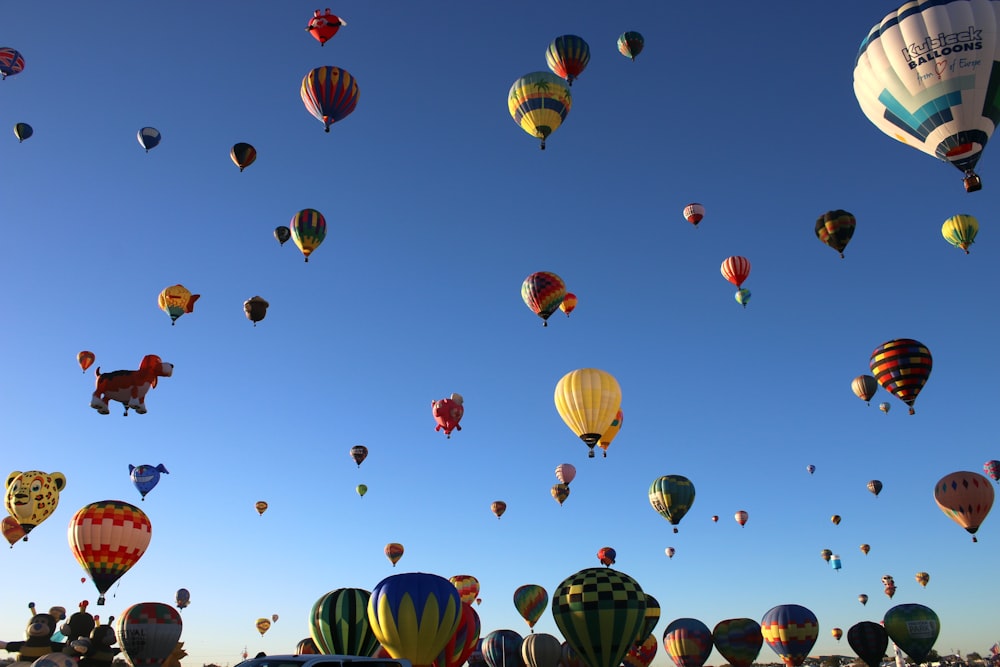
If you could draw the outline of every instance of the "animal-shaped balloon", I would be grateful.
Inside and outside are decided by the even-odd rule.
[[[116,632],[112,624],[115,620],[115,616],[110,616],[105,624],[96,625],[90,634],[89,640],[86,644],[86,651],[80,656],[78,667],[111,667],[115,659],[121,651],[121,648],[114,646],[117,642]],[[96,615],[93,619],[96,623],[98,619]]]
[[[59,472],[47,473],[36,470],[23,472],[15,470],[9,474],[6,482],[5,507],[9,515],[14,518],[26,535],[53,513],[58,505],[61,491],[66,487],[66,476]]]
[[[432,413],[437,423],[434,431],[439,431],[443,430],[447,438],[450,438],[452,430],[462,430],[459,423],[464,414],[464,399],[460,394],[454,393],[448,398],[432,401]]]
[[[109,414],[108,401],[117,401],[125,406],[124,415],[127,416],[130,408],[139,414],[146,414],[145,397],[149,390],[156,387],[160,377],[172,377],[173,365],[164,361],[158,355],[146,355],[142,360],[138,370],[118,370],[101,374],[100,367],[96,368],[96,388],[92,395],[91,406],[101,414]]]
[[[322,46],[338,32],[341,27],[346,25],[346,21],[336,15],[332,14],[330,8],[326,8],[325,13],[321,14],[319,9],[315,10],[314,14],[306,28],[306,29]]]
[[[193,294],[181,284],[177,284],[163,289],[158,296],[158,304],[160,308],[170,316],[172,326],[175,325],[176,321],[184,314],[193,312],[194,303],[200,298],[200,294]]]
[[[46,613],[32,614],[25,631],[25,639],[21,641],[6,642],[0,641],[0,649],[10,652],[18,652],[17,660],[23,662],[30,663],[48,654],[61,652],[64,647],[64,643],[52,641],[57,628],[56,619],[50,614]],[[29,603],[29,609],[34,611],[34,603]]]
[[[161,474],[169,474],[169,472],[162,463],[155,466],[145,464],[137,466],[130,464],[129,468],[131,481],[141,495],[141,499],[144,501],[146,495],[158,484]]]

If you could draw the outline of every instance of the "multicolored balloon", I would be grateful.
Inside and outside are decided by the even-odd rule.
[[[820,554],[824,561],[828,562],[831,560],[833,553],[830,549],[823,549]]]
[[[645,599],[645,607],[642,627],[634,642],[637,646],[643,640],[642,638],[653,634],[661,616],[661,608],[659,602],[651,595],[644,593]]]
[[[615,549],[606,545],[597,551],[597,557],[600,562],[607,567],[609,567],[615,563],[617,555]]]
[[[300,211],[293,216],[289,225],[292,239],[303,255],[306,263],[311,253],[316,250],[326,237],[327,229],[325,218],[320,212],[314,209],[308,208]]]
[[[0,80],[5,79],[9,76],[13,76],[23,71],[25,64],[24,56],[18,51],[9,47],[0,47]]]
[[[818,636],[819,624],[814,613],[801,605],[793,604],[775,606],[765,614],[761,622],[761,629],[764,640],[768,645],[781,659],[787,667],[798,667],[804,662],[815,643]]]
[[[490,667],[521,667],[521,647],[523,643],[523,637],[515,631],[508,629],[493,630],[482,639],[482,651],[485,663]]]
[[[559,307],[566,295],[566,287],[564,281],[556,273],[540,271],[531,274],[522,282],[521,295],[524,302],[532,311],[543,320],[543,326],[547,326],[547,320]]]
[[[816,220],[815,232],[818,239],[825,244],[839,253],[841,258],[844,258],[844,252],[854,233],[856,224],[855,217],[849,212],[838,209],[824,213]]]
[[[384,548],[384,553],[394,567],[403,555],[404,551],[403,545],[399,543],[387,543]],[[400,657],[399,655],[394,657]]]
[[[266,501],[257,501],[254,506],[257,511],[260,516],[267,510],[269,505]]]
[[[676,527],[692,506],[695,498],[695,488],[689,479],[680,475],[668,475],[660,477],[653,481],[648,491],[649,501],[653,508],[674,527],[673,533],[679,532]]]
[[[371,595],[369,591],[358,588],[338,588],[323,595],[313,604],[309,618],[310,637],[324,654],[367,656],[372,656],[379,646],[368,617],[368,605]]]
[[[141,493],[141,498],[144,502],[145,497],[159,482],[161,474],[169,474],[169,472],[162,463],[155,466],[145,464],[137,466],[129,465],[130,478],[134,486]]]
[[[49,473],[37,470],[29,471],[12,471],[6,479],[4,499],[4,505],[9,515],[15,519],[26,535],[51,516],[58,506],[60,494],[66,487],[66,476],[60,472]]]
[[[667,555],[669,559],[672,559],[676,552],[675,548],[673,547],[666,547],[664,551],[666,555]]]
[[[975,472],[960,471],[947,475],[939,480],[935,486],[934,496],[937,506],[950,518],[972,535],[972,542],[978,542],[975,534],[991,509],[994,499],[994,490],[987,479]]]
[[[96,358],[95,353],[85,350],[78,352],[76,359],[79,365],[84,373],[94,362]]]
[[[831,515],[831,521],[834,525],[838,525],[840,524],[842,519],[840,515]]]
[[[929,378],[932,368],[932,358],[929,349],[921,343],[913,339],[894,339],[875,347],[870,359],[870,366],[873,374],[881,386],[908,405],[910,415],[914,414],[914,402]]]
[[[928,572],[918,572],[914,575],[916,580],[922,587],[926,587],[929,582],[930,577]]]
[[[550,492],[553,498],[562,506],[563,504],[570,494],[570,488],[568,484],[558,483],[551,487]]]
[[[571,86],[573,82],[585,69],[590,59],[590,49],[586,41],[575,35],[564,35],[553,39],[546,51],[546,61],[548,66],[553,73],[562,78]]]
[[[467,603],[461,603],[461,615],[457,629],[448,641],[435,663],[435,667],[460,667],[468,660],[479,644],[481,631],[481,621],[475,610]],[[556,652],[558,656],[558,641],[556,641]]]
[[[491,511],[499,520],[506,511],[507,505],[504,501],[500,500],[491,502]]]
[[[368,618],[377,639],[393,658],[406,658],[416,667],[431,667],[460,625],[462,613],[462,604],[455,586],[447,579],[434,574],[415,572],[389,576],[378,583],[372,591],[368,606]]]
[[[107,590],[137,563],[147,548],[151,537],[151,524],[147,516],[138,507],[122,501],[107,500],[91,503],[78,510],[70,520],[68,534],[70,548],[74,556],[87,573],[99,592],[98,605],[104,605]],[[126,616],[120,617],[120,624]]]
[[[752,295],[749,289],[744,288],[740,288],[734,295],[735,300],[741,305],[745,308],[750,299]]]
[[[860,549],[862,553],[866,555],[869,553],[870,549],[870,545],[866,543],[860,545]]]
[[[644,641],[633,645],[623,659],[623,663],[624,667],[649,667],[656,655],[658,647],[658,643],[655,635],[649,634]]]
[[[882,481],[873,479],[867,483],[867,488],[871,493],[877,497],[880,493],[883,487]]]
[[[240,142],[235,144],[231,149],[230,154],[231,159],[241,172],[248,166],[249,166],[256,160],[257,154],[256,150],[250,143]]]
[[[545,149],[547,139],[564,121],[572,105],[572,97],[569,89],[562,78],[547,72],[534,72],[525,75],[515,81],[508,92],[508,109],[514,121],[528,134],[540,140],[540,149]]]
[[[867,621],[862,621],[849,628],[847,635],[848,642],[852,649],[868,667],[879,667],[888,647],[888,636],[884,627],[878,623]]]
[[[836,627],[831,629],[831,634],[835,640],[839,641],[843,635],[843,629]]]
[[[884,413],[888,414],[891,408],[891,405],[887,402],[881,402],[879,405],[879,410],[883,412]]]
[[[756,660],[763,645],[763,637],[760,625],[751,618],[735,618],[721,621],[715,626],[712,632],[712,639],[717,650],[732,667],[751,667]]]
[[[618,413],[621,403],[621,389],[616,379],[611,374],[597,368],[585,368],[572,371],[561,378],[555,387],[554,400],[557,411],[564,422],[588,447],[588,457],[593,458],[595,447]]]
[[[322,652],[311,637],[307,637],[300,640],[297,644],[293,655],[315,655],[322,654]]]
[[[513,595],[513,603],[520,616],[525,620],[532,632],[534,626],[541,617],[548,605],[549,597],[546,591],[542,586],[535,584],[526,584],[517,588]]]
[[[471,575],[463,574],[452,576],[449,580],[455,587],[459,593],[460,599],[463,604],[472,604],[476,599],[480,591],[480,584],[477,578]]]
[[[670,623],[665,630],[663,636],[663,646],[676,667],[702,667],[713,649],[713,634],[706,625],[698,619],[690,618],[678,618]]]
[[[736,512],[734,516],[735,521],[742,527],[747,523],[749,515],[746,511],[741,510]]]
[[[597,445],[602,449],[602,456],[606,458],[608,449],[610,445],[620,431],[623,424],[623,411],[619,408],[609,427],[602,434]]]
[[[946,241],[952,245],[961,249],[967,254],[969,254],[969,246],[973,244],[978,232],[979,227],[977,219],[970,215],[956,215],[949,218],[943,223],[942,230],[942,234]]]
[[[359,89],[356,79],[346,70],[332,66],[324,66],[313,69],[305,75],[301,83],[300,96],[305,107],[315,118],[323,123],[325,132],[329,132],[331,125],[344,119],[355,110],[359,97]]]
[[[193,312],[194,303],[200,298],[200,294],[193,294],[181,284],[177,284],[163,289],[158,296],[158,307],[170,316],[172,325],[176,324],[176,320],[184,314]]]
[[[625,31],[618,39],[617,44],[619,52],[624,56],[630,58],[633,62],[643,49],[644,45],[644,38],[639,32],[633,31]]]
[[[921,663],[925,662],[940,632],[940,622],[936,613],[928,607],[918,604],[902,604],[891,608],[886,613],[883,619],[883,624],[889,638],[906,653],[914,663]]]
[[[559,305],[559,309],[569,317],[570,313],[575,310],[578,300],[575,294],[567,292]]]
[[[1000,460],[991,460],[984,463],[983,468],[984,472],[992,479],[996,482],[1000,482]]]
[[[266,632],[270,629],[272,623],[269,619],[261,617],[256,620],[255,626],[261,636],[264,636]]]
[[[117,620],[117,637],[123,652],[133,667],[161,667],[174,651],[182,632],[183,624],[180,613],[170,605],[158,602],[144,602],[129,606]]]
[[[27,533],[20,525],[14,517],[8,515],[3,517],[0,529],[4,537],[8,542],[12,548],[16,542],[26,537]]]
[[[750,273],[751,267],[749,260],[741,256],[731,256],[722,262],[721,269],[721,273],[726,280],[733,284],[738,288],[741,288],[743,283],[748,277]]]
[[[610,568],[595,567],[582,570],[566,578],[558,585],[552,598],[552,614],[558,629],[575,652],[579,654],[588,667],[619,667],[625,655],[634,644],[644,623],[646,596],[637,582],[629,576]]]

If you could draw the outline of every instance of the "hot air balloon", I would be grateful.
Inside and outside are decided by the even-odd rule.
[[[827,549],[823,549],[821,552],[821,557],[822,557],[824,561],[829,562],[833,554],[832,550]]]
[[[640,643],[634,644],[628,651],[623,659],[623,667],[649,667],[656,654],[658,648],[658,644],[655,635],[650,634]]]
[[[860,46],[854,68],[854,91],[861,109],[872,123],[885,134],[954,166],[964,173],[963,185],[968,193],[982,189],[981,178],[973,171],[994,129],[997,111],[990,95],[997,85],[992,66],[974,66],[979,60],[970,60],[970,66],[951,67],[962,58],[975,58],[990,63],[999,59],[996,27],[998,19],[993,3],[978,1],[973,2],[905,4],[888,14],[870,30]]]
[[[934,488],[934,498],[939,508],[950,518],[972,535],[972,542],[978,542],[975,534],[991,509],[994,499],[994,490],[985,477],[973,472],[961,471],[949,474],[939,480]]]
[[[12,471],[6,479],[4,505],[9,515],[14,518],[26,535],[52,515],[58,505],[61,491],[66,487],[66,476],[58,471],[49,473],[37,470],[29,471]]]
[[[238,166],[241,172],[248,166],[256,160],[257,154],[256,150],[250,143],[240,142],[231,147],[230,156],[235,165]]]
[[[741,305],[745,308],[751,297],[751,291],[745,288],[740,288],[734,295],[735,300]]]
[[[491,502],[491,510],[494,515],[499,519],[505,512],[507,508],[507,504],[503,500],[499,500]]]
[[[513,119],[525,132],[541,140],[540,147],[544,151],[546,140],[564,121],[572,105],[572,97],[566,83],[556,75],[546,72],[534,72],[525,75],[515,81],[508,92],[508,109]]]
[[[320,14],[320,10],[315,10],[313,16],[307,25],[306,29],[322,46],[338,32],[341,27],[346,25],[346,21],[336,15],[332,14],[328,7],[323,15]]]
[[[616,379],[607,372],[592,368],[585,368],[572,371],[561,378],[555,388],[554,399],[557,411],[567,425],[589,448],[588,457],[594,457],[593,449],[615,417],[621,405],[621,389]]]
[[[685,219],[696,227],[704,217],[705,209],[703,205],[699,203],[690,203],[683,210],[683,215]]]
[[[856,377],[852,382],[852,390],[857,397],[869,404],[870,400],[875,394],[879,387],[877,380],[871,375],[864,374]]]
[[[5,79],[9,76],[13,76],[23,71],[25,64],[23,55],[15,49],[8,47],[0,47],[0,79]]]
[[[275,239],[279,241],[279,245],[282,245],[286,242],[291,238],[291,230],[286,226],[281,225],[275,228],[273,234]]]
[[[577,305],[578,300],[575,294],[567,292],[559,305],[559,309],[567,315],[567,318]]]
[[[865,544],[861,544],[859,548],[860,548],[861,552],[866,555],[869,553],[870,549],[870,545],[866,543]]]
[[[787,667],[797,667],[804,662],[816,641],[819,628],[816,616],[808,609],[798,604],[787,604],[774,607],[765,614],[761,622],[762,635],[766,643],[781,659]]]
[[[888,637],[915,663],[925,662],[940,632],[940,622],[935,612],[928,607],[918,604],[903,604],[890,608],[882,619]]]
[[[558,483],[551,487],[550,492],[553,497],[561,506],[570,494],[570,488],[568,484]]]
[[[942,235],[950,244],[963,250],[965,254],[969,254],[969,246],[973,244],[978,231],[978,222],[975,217],[968,215],[956,215],[949,218],[943,223],[942,230]]]
[[[590,49],[586,41],[575,35],[564,35],[554,39],[547,48],[546,55],[546,62],[551,71],[561,78],[566,79],[567,83],[571,86],[574,80],[583,72],[590,60]]]
[[[141,499],[144,500],[146,495],[158,484],[161,474],[169,474],[169,472],[162,463],[155,466],[149,465],[142,465],[136,466],[129,464],[130,479],[141,495]]]
[[[839,641],[843,634],[842,628],[838,628],[834,627],[836,628],[831,629],[831,634],[835,640]]]
[[[883,484],[880,480],[876,480],[872,479],[867,484],[867,489],[873,494],[877,497],[883,488]]]
[[[665,549],[665,553],[668,557],[668,558],[672,559],[676,552],[674,547],[666,547]]]
[[[842,210],[833,210],[823,214],[816,220],[815,233],[819,240],[839,253],[841,258],[845,257],[843,253],[854,233],[856,222],[855,217],[849,212]]]
[[[916,581],[924,588],[929,582],[930,575],[926,572],[917,572],[915,576]]]
[[[879,405],[879,409],[883,412],[887,414],[890,410],[891,406],[889,403],[885,402],[881,402]]]
[[[99,592],[98,605],[104,605],[106,591],[139,560],[148,546],[151,536],[151,525],[148,518],[138,507],[122,501],[106,500],[88,504],[76,512],[70,521],[68,533],[69,543],[72,553],[88,574]]]
[[[434,574],[416,572],[393,575],[384,579],[373,589],[368,605],[368,618],[377,639],[393,658],[407,658],[414,667],[430,667],[438,657],[449,640],[455,633],[461,621],[462,605],[456,588],[449,580]]]
[[[471,575],[467,575],[463,574],[454,576],[449,579],[459,592],[461,602],[464,604],[472,604],[476,599],[480,590],[480,585],[478,579]]]
[[[323,653],[311,637],[307,637],[300,640],[297,644],[293,655],[317,655]]]
[[[308,263],[310,254],[318,248],[325,238],[327,231],[326,221],[323,215],[315,209],[307,208],[300,211],[293,216],[290,223],[291,238],[304,256],[304,260]]]
[[[671,622],[665,630],[662,638],[664,649],[677,667],[702,667],[713,649],[713,638],[711,630],[700,620],[692,618],[678,618]]]
[[[183,609],[190,605],[190,592],[185,588],[179,588],[175,594],[175,602],[178,609]]]
[[[745,257],[739,256],[731,256],[722,262],[721,269],[721,273],[726,280],[733,284],[738,288],[741,288],[743,283],[750,274],[751,266],[750,262]]]
[[[881,578],[882,583],[886,585],[893,584],[894,582],[894,578],[890,575],[883,575]]]
[[[624,656],[638,639],[645,622],[644,615],[647,597],[637,582],[629,576],[610,568],[595,567],[582,570],[568,577],[557,586],[552,597],[552,614],[559,631],[576,653],[580,655],[588,667],[619,667]]]
[[[200,298],[200,294],[193,294],[181,284],[177,284],[163,289],[158,296],[158,307],[170,316],[172,326],[183,314],[193,312],[194,303]]]
[[[734,518],[738,524],[742,527],[747,523],[748,519],[748,513],[742,510],[735,513]]]
[[[619,408],[610,426],[602,434],[598,442],[598,447],[602,448],[602,456],[607,458],[607,451],[610,445],[621,429],[623,422],[623,411]]]
[[[85,350],[79,352],[77,355],[77,361],[83,372],[85,372],[94,362],[96,358],[93,352]]]
[[[367,493],[368,489],[367,485],[363,484],[358,484],[356,487],[356,492],[359,496],[363,497]]]
[[[651,595],[643,593],[645,600],[645,608],[643,614],[643,624],[634,642],[634,646],[641,642],[642,637],[652,635],[660,619],[661,613],[661,608],[659,602]]]
[[[883,625],[865,620],[850,627],[847,634],[848,642],[852,649],[868,667],[880,667],[888,646],[888,636]]]
[[[597,557],[603,565],[608,566],[615,564],[616,555],[616,550],[611,547],[605,546],[598,550]]]
[[[261,636],[264,636],[266,632],[270,629],[272,623],[269,619],[261,617],[256,620],[255,625]]]
[[[560,657],[563,667],[587,667],[587,665],[579,654],[572,648],[568,642],[563,641],[561,645],[561,655]]]
[[[842,568],[842,562],[840,556],[836,554],[831,554],[830,564],[833,570],[838,570]]]
[[[12,547],[18,541],[24,538],[27,534],[14,517],[8,515],[2,518],[2,533],[4,537]]]
[[[991,460],[984,463],[983,468],[984,471],[992,480],[1000,482],[1000,460]]]
[[[524,302],[532,311],[543,320],[543,326],[547,326],[547,320],[559,307],[566,295],[566,289],[564,281],[555,273],[540,271],[530,275],[522,281],[521,295]]]
[[[301,98],[307,110],[324,124],[325,131],[329,133],[331,124],[342,120],[355,110],[359,96],[359,89],[356,79],[347,71],[338,67],[324,66],[313,69],[303,78],[300,91]]]
[[[919,393],[929,378],[932,367],[932,358],[929,349],[918,341],[911,339],[895,339],[882,344],[873,351],[870,361],[871,370],[878,381],[884,388],[908,405],[910,415],[914,414],[914,403]]]
[[[673,532],[678,532],[677,525],[693,504],[695,497],[695,488],[688,478],[678,475],[667,475],[658,478],[652,482],[648,492],[650,503],[654,509],[674,526]]]
[[[135,667],[161,667],[175,649],[182,632],[183,623],[179,612],[168,604],[157,602],[143,602],[128,607],[117,620],[117,638],[129,664]]]
[[[859,594],[858,597],[859,602],[863,605],[866,605],[869,598],[867,594]]]
[[[522,636],[514,630],[506,629],[500,629],[489,633],[483,638],[482,645],[483,658],[488,667],[506,667],[510,666],[517,667],[521,666],[521,649],[523,642]]]
[[[807,472],[811,475],[815,473],[816,467],[815,465],[810,464],[806,466],[806,468]]]
[[[549,598],[548,594],[542,586],[535,584],[526,584],[517,588],[513,595],[513,603],[520,616],[525,620],[532,633],[533,628],[548,606]]]
[[[137,133],[137,140],[147,153],[161,142],[161,134],[157,129],[150,127],[142,127]]]
[[[464,399],[461,394],[456,393],[452,393],[449,398],[440,399],[432,402],[432,415],[434,416],[436,423],[435,431],[443,431],[447,438],[450,439],[450,435],[453,430],[461,431],[460,421],[464,415]]]
[[[246,317],[256,326],[257,322],[262,321],[265,317],[269,304],[266,300],[259,296],[254,296],[247,300],[243,304]]]
[[[835,525],[839,525],[841,521],[841,516],[836,514],[831,516],[831,522]]]
[[[558,465],[555,469],[555,474],[560,483],[568,485],[575,479],[576,473],[576,468],[572,464],[566,463]]]
[[[20,143],[29,138],[33,135],[33,129],[31,125],[21,122],[19,122],[14,125],[14,133]]]
[[[255,504],[255,508],[260,516],[268,509],[268,503],[265,501],[257,501]]]
[[[713,523],[717,523],[719,518],[718,515],[713,515],[711,518],[711,519]]]
[[[396,563],[400,560],[404,552],[404,548],[402,544],[398,543],[388,543],[384,548],[384,552],[386,556],[390,561],[394,567]]]
[[[713,643],[718,651],[732,667],[750,667],[756,661],[763,644],[763,638],[760,626],[757,622],[749,618],[735,618],[721,621],[715,626],[712,632]]]
[[[633,31],[625,31],[618,39],[617,45],[620,53],[634,61],[644,47],[644,38],[639,32]]]
[[[350,455],[360,469],[362,462],[368,457],[368,448],[363,445],[355,445],[350,448]]]
[[[481,632],[481,622],[478,615],[469,603],[462,603],[460,620],[457,629],[445,645],[440,655],[435,662],[435,667],[460,667],[469,660],[479,644]],[[555,651],[558,658],[559,646],[558,641],[553,639],[556,644]]]
[[[309,625],[310,637],[323,654],[372,656],[379,646],[368,618],[368,606],[371,595],[369,591],[358,588],[338,588],[323,595],[313,604],[309,616]]]

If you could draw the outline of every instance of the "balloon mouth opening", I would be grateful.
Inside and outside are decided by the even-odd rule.
[[[960,144],[949,150],[944,154],[948,159],[952,159],[966,155],[975,151],[981,151],[982,147],[977,144],[970,142],[966,143]]]
[[[581,440],[592,450],[600,440],[601,434],[591,433],[587,433],[580,435]],[[593,450],[590,453],[591,458],[593,455]]]

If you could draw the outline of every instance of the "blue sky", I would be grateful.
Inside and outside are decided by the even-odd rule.
[[[36,135],[19,145],[8,128],[0,139],[0,214],[6,380],[0,384],[2,459],[8,470],[61,471],[68,481],[57,512],[3,556],[6,581],[0,639],[21,639],[31,599],[42,609],[98,597],[67,547],[65,527],[76,509],[99,499],[122,499],[141,506],[154,526],[149,551],[109,594],[104,617],[139,601],[172,601],[177,587],[192,591],[182,636],[191,664],[234,664],[243,651],[290,652],[305,635],[312,602],[334,587],[372,587],[400,570],[475,575],[481,583],[483,633],[502,628],[529,631],[510,600],[518,585],[537,582],[549,590],[614,546],[618,562],[664,608],[656,639],[674,618],[759,618],[775,604],[802,603],[820,618],[815,654],[852,653],[829,635],[905,602],[925,603],[942,618],[938,652],[985,650],[998,639],[986,587],[995,568],[996,522],[988,517],[976,543],[935,506],[931,489],[940,477],[1000,457],[992,417],[1000,362],[990,349],[998,246],[991,231],[1000,183],[989,148],[979,165],[985,189],[966,195],[958,170],[885,137],[864,117],[854,98],[851,73],[858,43],[895,4],[849,0],[821,18],[810,3],[607,3],[583,13],[578,3],[346,2],[331,8],[349,23],[323,48],[304,31],[315,5],[253,2],[72,5],[26,3],[4,18],[0,42],[25,54],[25,71],[0,83],[0,125],[29,122]],[[561,34],[579,34],[591,44],[592,61],[572,87],[573,108],[544,151],[510,119],[505,96],[515,78],[545,68],[544,49]],[[622,386],[625,424],[606,457],[593,459],[557,415],[551,395],[560,376],[582,366],[606,369]],[[935,366],[913,415],[883,390],[868,408],[849,389],[877,344],[905,336],[929,346]],[[93,350],[103,370],[135,368],[144,354],[156,353],[177,368],[147,396],[148,415],[99,415],[88,407],[94,379],[74,364],[78,350]],[[360,83],[358,109],[326,134],[298,98],[302,76],[322,64],[347,68]],[[547,328],[520,301],[520,282],[539,269],[558,273],[580,300],[571,318],[556,312]],[[665,473],[690,477],[698,495],[678,534],[648,505],[647,488]],[[303,207],[325,214],[329,235],[307,265],[291,242],[280,248],[270,233]],[[842,207],[859,220],[844,260],[814,237],[815,218]],[[941,239],[940,224],[956,212],[978,216],[982,230],[968,257]],[[435,432],[429,404],[454,392],[465,396],[464,428],[449,439]],[[741,309],[718,267],[731,254],[750,258],[752,302]],[[203,296],[172,328],[155,296],[176,282]],[[128,464],[162,464],[170,471],[142,503],[128,478]],[[567,461],[579,470],[564,507],[549,496],[556,466]],[[634,63],[617,53],[615,41],[625,29],[643,32],[647,47]],[[257,147],[258,161],[240,174],[227,153],[240,140]],[[253,328],[241,309],[254,294],[271,302],[266,320]],[[146,155],[134,137],[143,125],[159,128],[163,143]],[[407,552],[394,569],[381,553],[386,542],[403,542]],[[698,229],[680,215],[693,200],[707,207]],[[882,594],[881,575],[893,574],[899,590],[892,601]],[[263,638],[253,622],[275,612],[281,618]],[[356,443],[371,450],[360,470],[347,453]],[[818,555],[826,547],[843,557],[836,573]],[[559,634],[548,611],[534,630]],[[509,504],[499,522],[488,509],[498,498]],[[886,485],[877,499],[864,486],[873,477]],[[742,508],[751,518],[741,529],[731,515]],[[921,569],[932,576],[925,589],[912,578]],[[653,664],[671,664],[661,648]]]

